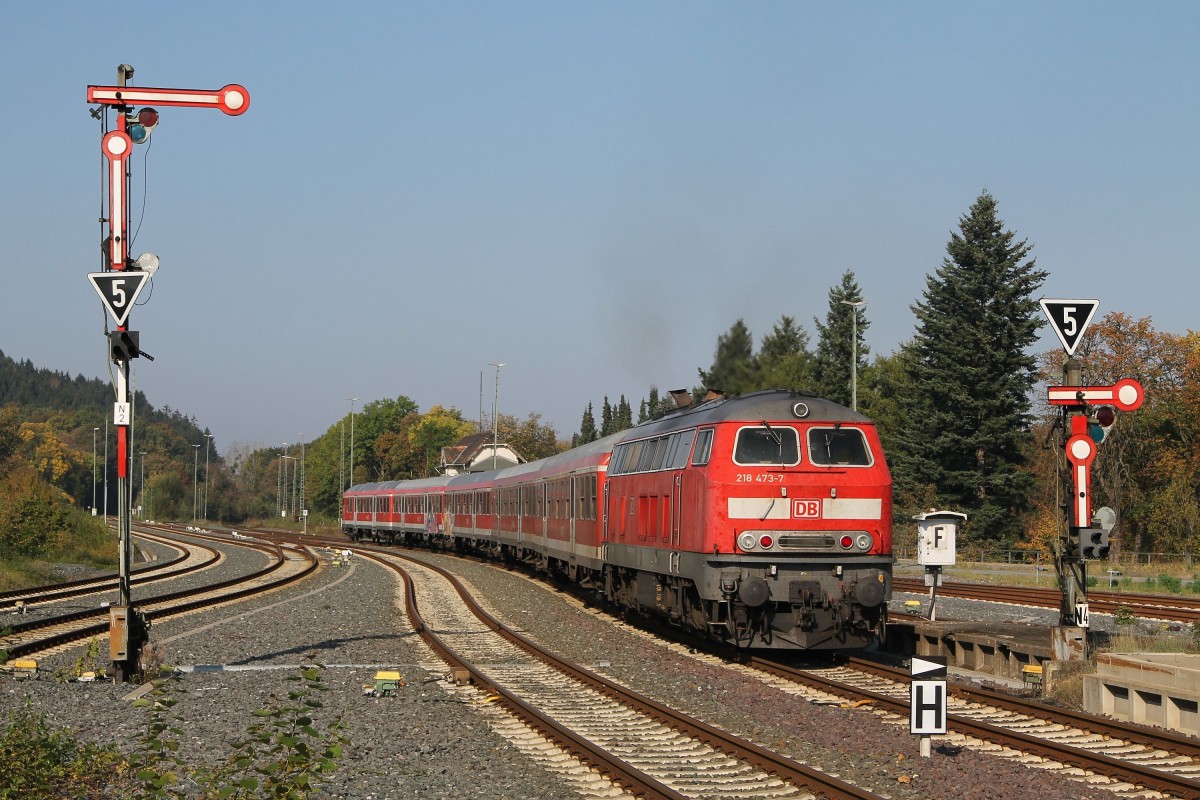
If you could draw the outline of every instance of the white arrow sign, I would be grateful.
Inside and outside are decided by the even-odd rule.
[[[913,656],[910,662],[910,673],[912,677],[926,676],[930,678],[946,677],[947,673],[947,658],[943,656],[929,656],[923,657]]]
[[[118,326],[124,325],[130,312],[149,276],[149,272],[128,270],[93,273],[88,273],[88,277]]]

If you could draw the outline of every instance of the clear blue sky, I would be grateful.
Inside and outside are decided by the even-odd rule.
[[[253,98],[245,116],[167,107],[151,144],[134,155],[134,254],[155,251],[163,267],[129,320],[156,362],[136,361],[136,381],[155,405],[180,409],[212,429],[222,453],[233,443],[273,445],[316,437],[357,403],[405,394],[421,406],[456,406],[470,419],[492,403],[495,362],[502,362],[500,411],[522,418],[535,411],[567,438],[589,402],[687,386],[710,364],[717,337],[742,317],[758,340],[785,313],[816,335],[812,318],[825,316],[829,289],[851,268],[867,300],[871,354],[889,354],[914,333],[912,311],[961,216],[984,188],[994,194],[1006,225],[1032,244],[1050,297],[1098,297],[1101,314],[1119,310],[1180,335],[1197,327],[1200,195],[1200,2],[849,3],[763,2],[399,2],[20,3],[6,7],[0,38],[7,106],[0,200],[6,283],[0,302],[0,350],[13,358],[87,377],[107,376],[102,308],[85,275],[100,268],[101,165],[99,124],[88,115],[86,85],[114,85],[118,63],[136,67],[132,85],[208,89],[241,82]],[[1058,346],[1047,327],[1043,349]]]

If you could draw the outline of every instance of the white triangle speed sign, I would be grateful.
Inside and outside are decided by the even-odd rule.
[[[88,277],[118,326],[124,325],[150,273],[144,271],[124,270],[95,273],[88,273]]]
[[[1069,357],[1073,356],[1099,305],[1099,299],[1047,299],[1040,300],[1041,307]]]

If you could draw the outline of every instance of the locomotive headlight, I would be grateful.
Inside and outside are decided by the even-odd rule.
[[[869,550],[872,544],[872,538],[869,534],[863,533],[857,537],[856,543],[859,550]]]
[[[743,531],[737,538],[737,544],[739,548],[744,551],[750,551],[754,549],[756,544],[756,537],[754,533],[749,531]]]

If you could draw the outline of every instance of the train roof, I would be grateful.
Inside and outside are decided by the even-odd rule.
[[[546,458],[497,470],[448,476],[439,476],[415,480],[402,480],[356,485],[346,491],[346,495],[386,493],[401,488],[407,491],[422,490],[470,489],[473,485],[484,484],[502,485],[508,482],[514,482],[530,474],[544,474],[548,475],[565,474],[586,466],[592,466],[602,463],[611,452],[613,447],[621,438],[622,434],[617,433]]]
[[[356,485],[346,491],[346,495],[387,493],[401,488],[407,491],[465,489],[481,484],[502,485],[532,474],[555,475],[565,474],[582,467],[600,465],[618,443],[712,423],[743,420],[749,422],[799,420],[826,422],[870,423],[869,418],[835,402],[809,393],[781,390],[765,390],[739,396],[719,398],[672,412],[662,417],[546,458],[493,471]]]
[[[735,421],[757,422],[762,421],[806,420],[812,422],[837,422],[870,423],[870,419],[838,403],[809,393],[781,390],[766,390],[733,397],[722,397],[672,412],[661,418],[643,423],[631,429],[621,432],[622,441],[639,439],[680,429],[718,422]]]

